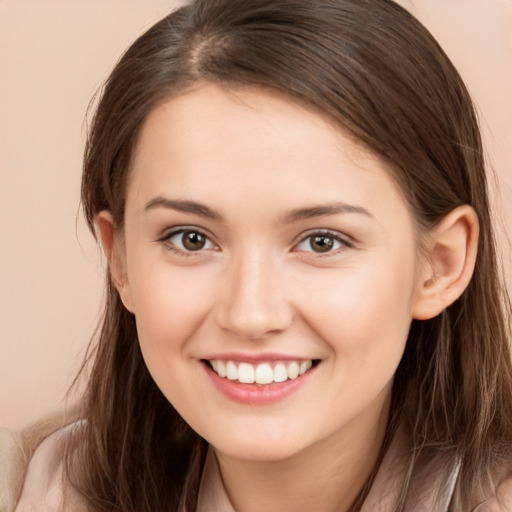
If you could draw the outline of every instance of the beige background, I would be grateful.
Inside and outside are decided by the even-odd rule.
[[[0,0],[0,425],[17,428],[60,406],[95,326],[102,294],[103,263],[78,214],[81,155],[85,133],[84,119],[88,103],[125,47],[148,26],[169,11],[176,2],[160,0]],[[400,0],[427,25],[445,48],[465,78],[478,104],[490,159],[501,179],[496,202],[499,217],[512,224],[512,0]],[[510,249],[505,249],[505,266],[511,267]]]

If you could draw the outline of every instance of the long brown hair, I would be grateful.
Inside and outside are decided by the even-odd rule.
[[[143,34],[125,53],[106,82],[90,131],[84,161],[81,203],[93,234],[95,215],[103,209],[111,210],[117,231],[123,230],[125,188],[133,149],[147,115],[161,102],[205,81],[232,86],[258,86],[280,91],[310,105],[332,120],[387,163],[421,229],[429,230],[457,205],[468,204],[476,210],[480,224],[479,255],[472,281],[460,299],[432,321],[413,321],[406,349],[395,378],[390,426],[400,421],[410,428],[412,443],[408,472],[413,475],[418,460],[424,456],[458,458],[462,464],[454,498],[465,511],[489,492],[508,467],[512,443],[512,375],[509,351],[509,301],[500,280],[490,215],[480,133],[469,93],[452,64],[426,29],[403,9],[390,0],[196,0],[170,14]],[[187,426],[154,383],[141,357],[134,318],[123,306],[108,275],[104,317],[89,357],[91,371],[82,409],[86,422],[83,444],[69,456],[69,480],[87,499],[92,511],[139,512],[184,509],[194,511],[206,443]],[[404,482],[404,501],[397,509],[404,507],[408,481]]]

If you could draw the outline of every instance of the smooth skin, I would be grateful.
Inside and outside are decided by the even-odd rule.
[[[189,424],[214,447],[228,495],[237,511],[347,511],[370,474],[381,447],[388,417],[393,375],[401,358],[412,318],[430,319],[459,297],[470,280],[476,255],[479,222],[468,205],[455,209],[430,233],[421,235],[428,255],[418,249],[418,229],[408,207],[382,162],[335,127],[326,117],[279,93],[253,88],[223,89],[213,84],[199,84],[193,89],[160,105],[149,115],[141,133],[130,171],[123,233],[115,233],[110,212],[100,212],[97,222],[114,280],[126,308],[135,315],[143,357],[157,385]],[[245,355],[280,354],[319,361],[306,383],[290,396],[275,404],[251,405],[234,402],[213,386],[203,361],[218,352]]]

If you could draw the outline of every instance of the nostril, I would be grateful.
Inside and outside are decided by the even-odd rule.
[[[291,307],[285,294],[286,288],[283,278],[282,273],[269,258],[268,251],[258,250],[238,255],[232,260],[229,272],[221,290],[217,307],[217,323],[225,331],[235,336],[251,341],[257,341],[270,335],[279,333],[285,330],[290,326],[293,316]]]
[[[261,309],[257,310],[242,311],[239,306],[219,313],[218,318],[218,324],[224,331],[246,340],[254,342],[285,331],[291,325],[293,317],[291,311],[288,311],[288,305],[279,305],[271,306],[266,311]]]

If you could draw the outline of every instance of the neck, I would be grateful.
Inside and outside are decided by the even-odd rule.
[[[389,412],[390,393],[381,398],[378,408],[370,408],[370,412],[365,412],[331,436],[321,440],[287,459],[275,461],[253,461],[234,459],[222,453],[216,452],[222,477],[226,491],[236,512],[258,512],[262,510],[269,512],[308,512],[312,510],[320,512],[348,512],[370,478],[377,463],[384,439]]]

